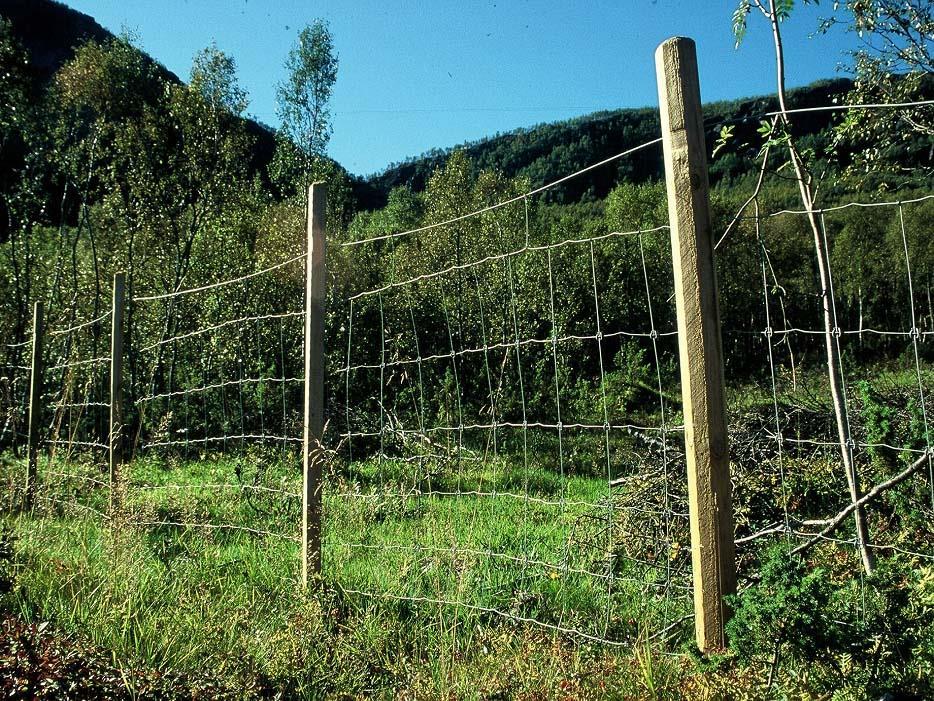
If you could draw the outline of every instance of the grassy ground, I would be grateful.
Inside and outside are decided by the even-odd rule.
[[[366,462],[343,465],[326,479],[323,578],[315,594],[307,597],[299,585],[300,484],[297,465],[277,454],[246,451],[238,457],[211,455],[137,461],[128,467],[115,522],[107,519],[110,497],[104,467],[88,462],[41,464],[44,484],[34,511],[22,511],[23,462],[0,456],[0,479],[5,486],[0,551],[0,609],[9,617],[0,630],[0,690],[11,699],[33,698],[77,682],[91,667],[64,665],[37,681],[40,660],[87,658],[107,681],[84,698],[174,698],[627,699],[801,699],[922,698],[934,690],[934,565],[930,485],[922,475],[873,503],[869,519],[880,563],[876,575],[864,576],[851,546],[828,540],[798,558],[787,558],[788,542],[777,536],[740,547],[741,588],[728,654],[701,661],[691,653],[689,570],[684,515],[659,517],[660,506],[673,499],[669,513],[683,511],[683,494],[671,494],[660,473],[635,466],[610,503],[605,478],[559,475],[536,459],[439,466]],[[810,445],[784,451],[780,471],[768,432],[773,408],[763,400],[737,409],[733,427],[734,513],[739,537],[780,522],[785,504],[799,520],[839,511],[846,499],[833,449]],[[864,483],[876,483],[905,465],[920,444],[907,382],[880,376],[852,398],[857,434],[864,443],[896,446],[860,453]],[[825,407],[781,405],[803,436],[826,427]]]
[[[46,489],[35,513],[8,516],[16,554],[14,593],[6,597],[7,607],[26,621],[52,621],[63,631],[75,631],[129,668],[144,667],[188,673],[208,670],[239,688],[302,697],[398,696],[404,698],[542,698],[631,697],[668,684],[685,662],[645,643],[650,635],[690,611],[685,592],[672,588],[667,596],[655,594],[667,571],[608,558],[606,484],[597,479],[571,478],[561,483],[535,471],[514,475],[502,464],[495,481],[502,489],[531,484],[530,500],[511,492],[496,496],[430,496],[402,488],[403,479],[377,482],[375,465],[357,465],[353,477],[327,485],[324,580],[318,596],[305,597],[297,583],[299,503],[293,468],[266,463],[258,475],[255,460],[233,461],[204,460],[173,464],[142,460],[131,466],[120,519],[114,525],[82,507],[107,512],[108,491],[94,481],[102,476],[95,465],[72,465]],[[616,647],[593,643],[581,636],[560,634],[526,621],[536,621],[626,644]],[[478,473],[461,482],[461,491],[492,489],[494,474]],[[242,526],[254,529],[202,528],[190,524]],[[672,630],[676,637],[691,627],[688,621]],[[60,473],[60,464],[42,467],[46,473]]]

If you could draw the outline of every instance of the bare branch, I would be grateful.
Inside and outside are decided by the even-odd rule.
[[[890,479],[877,485],[856,501],[850,504],[831,519],[825,528],[809,540],[792,550],[790,554],[799,554],[807,550],[836,530],[855,509],[861,508],[888,490],[900,484],[919,471],[927,464],[931,457],[932,452],[929,447],[923,455],[903,471]]]

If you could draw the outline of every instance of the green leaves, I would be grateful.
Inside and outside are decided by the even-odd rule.
[[[726,626],[731,645],[741,660],[750,661],[763,650],[768,650],[774,646],[783,646],[787,655],[794,659],[812,659],[823,651],[840,645],[841,630],[829,614],[834,591],[826,570],[810,566],[797,556],[787,556],[777,544],[768,553],[760,569],[761,577],[758,583],[750,587],[740,596],[731,597],[735,615]]]
[[[756,132],[762,137],[763,142],[759,152],[760,158],[769,149],[773,147],[779,147],[787,145],[790,139],[785,123],[779,120],[772,122],[762,120]]]
[[[733,138],[735,129],[735,125],[728,125],[721,127],[719,135],[712,153],[712,157],[716,157],[720,151],[724,149]]]
[[[906,103],[924,100],[929,94],[930,77],[934,69],[934,4],[927,2],[904,2],[900,0],[846,0],[840,23],[860,38],[860,49],[853,53],[853,88],[844,100],[847,104]],[[924,182],[934,171],[927,155],[934,130],[934,108],[920,105],[905,109],[867,109],[851,108],[836,129],[836,136],[855,156],[846,166],[846,174],[862,187],[883,190],[901,188],[908,182]],[[910,167],[906,167],[908,157],[912,160]]]
[[[743,40],[747,31],[748,16],[752,10],[753,6],[752,0],[741,0],[732,16],[731,26],[735,41],[735,48],[739,47]],[[775,0],[775,17],[778,22],[782,22],[790,16],[794,6],[794,0]],[[767,17],[771,17],[770,13],[758,1],[755,6],[759,8]],[[817,4],[817,0],[805,0],[805,4]]]
[[[794,7],[794,0],[776,0],[775,5],[775,11],[777,20],[781,22],[789,17]]]
[[[732,30],[735,41],[735,48],[739,48],[747,31],[747,20],[752,7],[750,0],[740,0],[738,5],[732,16]]]
[[[286,136],[294,141],[305,161],[303,185],[309,181],[308,175],[314,158],[324,155],[331,134],[329,102],[337,76],[338,61],[329,27],[323,20],[317,20],[300,31],[297,43],[290,50],[285,66],[288,72],[288,79],[277,86],[278,113],[282,123],[282,129]]]
[[[248,102],[246,91],[239,86],[236,76],[236,64],[232,57],[219,50],[215,43],[196,54],[191,72],[190,87],[201,95],[214,111],[224,110],[234,115],[240,115],[246,109]]]

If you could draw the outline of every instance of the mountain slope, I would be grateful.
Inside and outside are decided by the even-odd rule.
[[[661,132],[657,108],[637,108],[600,112],[561,122],[543,124],[441,150],[436,150],[392,166],[367,179],[378,191],[387,192],[396,186],[406,186],[418,191],[424,188],[432,171],[441,165],[454,150],[464,150],[479,169],[496,169],[511,177],[525,175],[537,187],[658,137]],[[592,171],[557,188],[552,198],[561,201],[574,201],[583,197],[602,198],[621,180],[643,181],[662,177],[661,148],[647,149],[602,168]],[[763,96],[727,102],[708,103],[704,108],[706,122],[710,128],[707,137],[708,149],[713,149],[720,123],[742,119],[749,120],[736,126],[735,143],[751,142],[759,123],[758,115],[777,108],[775,96]],[[790,107],[806,107],[831,104],[832,100],[848,92],[853,83],[845,78],[818,82],[789,92]],[[800,136],[818,135],[831,124],[832,113],[815,113],[796,116],[796,130]],[[738,158],[728,158],[712,165],[710,178],[713,182],[742,175],[747,169]]]
[[[510,177],[525,176],[535,188],[658,137],[659,133],[658,111],[652,107],[599,112],[565,121],[539,125],[427,153],[390,166],[378,174],[365,178],[348,175],[357,209],[374,209],[383,206],[391,189],[404,185],[417,192],[424,189],[432,172],[443,164],[454,150],[465,150],[477,169],[497,170]],[[11,20],[15,36],[28,50],[36,84],[46,84],[58,68],[74,56],[74,48],[89,39],[104,43],[114,36],[93,19],[54,0],[0,0],[0,15]],[[778,108],[774,95],[705,104],[705,119],[710,129],[707,135],[708,150],[713,150],[721,122],[737,122],[732,143],[711,163],[710,176],[712,184],[748,175],[755,166],[749,157],[761,139],[756,133],[762,113]],[[551,201],[565,202],[603,198],[618,183],[625,180],[638,182],[662,178],[661,148],[656,145],[589,172],[547,192]],[[852,83],[845,78],[818,82],[789,92],[790,107],[826,106],[850,90]],[[829,143],[827,130],[836,116],[832,112],[796,114],[795,127],[798,136],[820,153]],[[248,118],[244,122],[255,143],[251,168],[264,176],[276,146],[273,129]],[[151,57],[145,56],[168,81],[179,82],[179,78]],[[846,152],[835,154],[845,161]]]
[[[0,16],[6,17],[13,25],[14,33],[29,54],[34,77],[39,81],[47,82],[60,67],[74,56],[76,47],[88,40],[92,40],[101,43],[113,38],[113,34],[101,26],[91,17],[52,0],[0,0]],[[169,75],[177,82],[178,77],[154,61],[165,75]]]
[[[11,22],[14,37],[19,41],[28,53],[32,79],[38,88],[44,87],[52,78],[59,68],[74,57],[76,48],[88,40],[104,44],[115,38],[114,34],[101,26],[93,18],[54,0],[0,0],[0,15]],[[271,159],[275,148],[274,133],[272,129],[252,119],[244,118],[244,126],[254,142],[254,151],[251,166],[255,171],[263,172]],[[141,52],[145,60],[151,64],[159,77],[169,82],[180,83],[180,78],[146,53]]]

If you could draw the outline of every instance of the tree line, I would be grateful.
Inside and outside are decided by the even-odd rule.
[[[170,80],[125,37],[81,45],[42,90],[28,79],[27,56],[7,22],[0,22],[1,87],[4,103],[0,159],[3,163],[2,324],[13,341],[29,337],[31,302],[45,300],[52,324],[70,326],[107,310],[111,275],[125,269],[129,296],[166,293],[251,273],[295,256],[304,250],[304,190],[313,179],[329,184],[330,292],[328,330],[333,414],[344,415],[347,330],[353,329],[351,356],[373,365],[372,349],[393,333],[397,358],[410,357],[416,336],[423,356],[520,340],[594,333],[593,272],[597,272],[602,322],[607,329],[646,332],[650,301],[656,329],[672,328],[670,255],[665,231],[649,232],[666,223],[665,194],[656,177],[660,148],[609,164],[553,197],[551,192],[423,233],[349,248],[339,244],[444,222],[519,195],[584,163],[583,159],[615,140],[648,139],[656,117],[645,111],[579,121],[579,147],[560,147],[560,127],[546,127],[429,159],[423,174],[389,190],[384,207],[368,211],[354,195],[355,182],[325,155],[330,128],[328,101],[339,66],[328,27],[320,21],[304,29],[287,61],[288,77],[278,89],[282,125],[268,166],[256,167],[256,141],[242,118],[248,105],[232,59],[214,46],[198,52],[187,85]],[[801,218],[779,216],[758,229],[749,217],[730,224],[755,185],[764,141],[753,111],[768,105],[748,102],[716,106],[711,112],[714,231],[732,230],[719,259],[729,369],[738,382],[762,376],[763,293],[799,327],[820,328],[814,293],[815,272]],[[208,348],[159,343],[235,313],[244,318],[300,307],[303,283],[300,262],[241,289],[127,308],[128,384],[135,396],[155,395],[200,383],[204,363],[228,377],[251,372],[279,377],[294,375],[293,361],[278,353],[284,333],[293,353],[301,329],[258,328],[218,330]],[[908,292],[900,223],[890,210],[846,209],[826,219],[842,327],[860,329],[908,324]],[[823,206],[850,199],[864,156],[850,116],[834,127],[825,115],[796,120],[794,135],[821,177]],[[623,414],[658,407],[657,373],[669,387],[678,382],[673,366],[653,367],[651,343],[618,337],[604,346],[604,381],[615,387],[611,402]],[[646,234],[598,241],[591,252],[573,246],[554,250],[549,273],[544,252],[517,257],[511,271],[501,263],[456,270],[437,285],[416,285],[378,309],[361,300],[351,326],[346,299],[367,289],[524,247],[642,229]],[[463,354],[457,364],[437,365],[428,381],[442,387],[429,411],[450,422],[457,378],[462,393],[476,398],[475,412],[490,411],[490,393],[478,355]],[[585,424],[598,421],[599,359],[592,348],[567,348],[557,369]],[[930,248],[924,235],[931,207],[926,201],[905,209],[920,326],[930,327]],[[502,391],[497,400],[505,416],[524,403],[548,414],[553,398],[554,357],[533,344],[517,360],[536,379],[525,399]],[[762,196],[764,210],[794,209],[797,194],[779,164],[772,164]],[[900,199],[926,193],[928,173],[918,166],[884,181],[872,173],[867,186],[897,188]],[[353,398],[373,410],[379,376],[363,373],[352,383]],[[910,130],[888,158],[920,157],[924,131]],[[785,350],[801,362],[815,362],[820,339],[802,339]],[[860,337],[860,351],[890,358],[896,345],[868,334]],[[411,381],[395,407],[376,407],[373,416],[389,410],[414,420]],[[499,370],[510,393],[518,390],[516,359],[498,357]],[[820,90],[799,93],[802,106],[851,84],[827,83]],[[6,349],[9,366],[24,365],[25,348]],[[776,271],[762,292],[762,261]],[[19,399],[9,392],[6,405],[12,413]],[[248,358],[238,357],[244,343],[253,344]],[[551,160],[521,160],[536,151]],[[925,82],[917,80],[914,95],[923,94]],[[558,301],[553,315],[545,293]],[[265,401],[255,387],[254,406]]]

